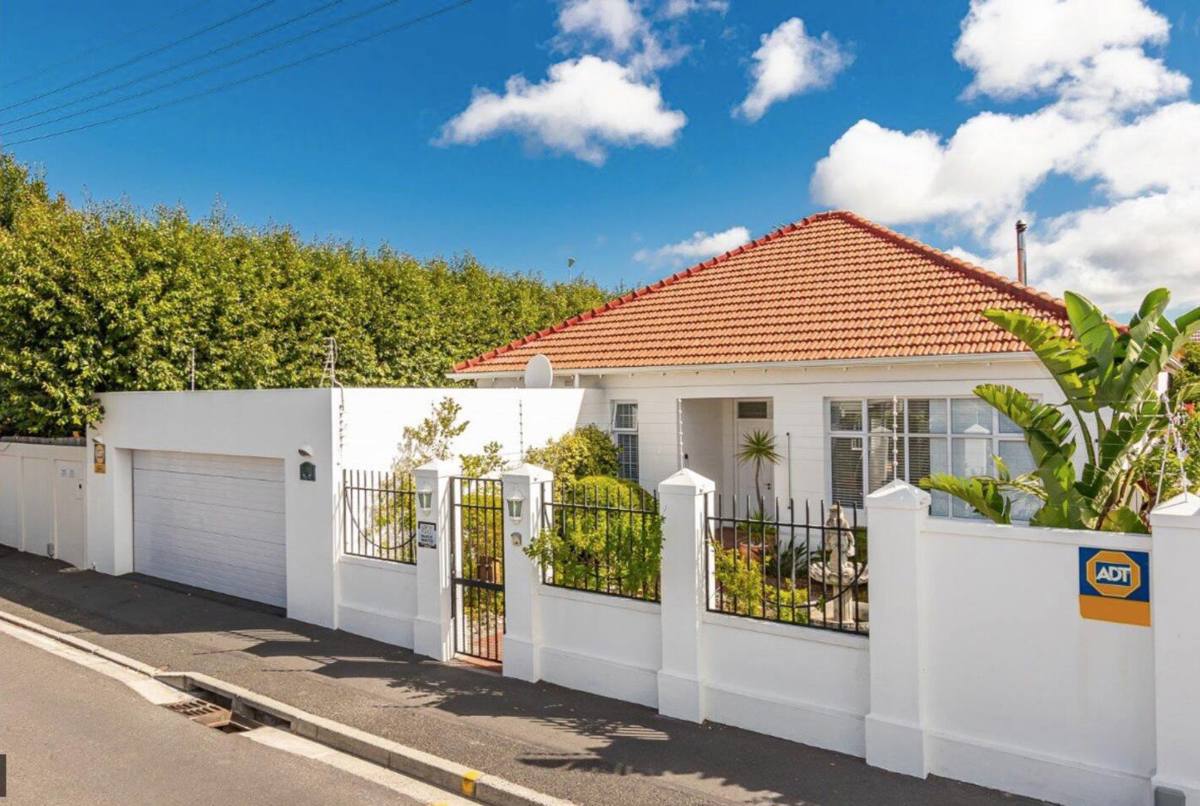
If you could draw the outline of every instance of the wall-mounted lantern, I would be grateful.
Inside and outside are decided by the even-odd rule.
[[[432,501],[433,491],[430,486],[426,485],[419,488],[416,492],[418,509],[423,513],[428,514],[432,509]]]
[[[518,489],[506,499],[507,509],[509,517],[514,521],[520,521],[523,513],[524,497]]]

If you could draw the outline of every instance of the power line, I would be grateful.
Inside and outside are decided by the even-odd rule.
[[[402,0],[385,0],[380,3],[356,13],[345,16],[285,40],[264,47],[250,53],[185,75],[176,79],[158,84],[104,103],[98,104],[44,121],[1,132],[0,136],[10,136],[34,129],[47,126],[144,97],[165,89],[169,89],[192,80],[253,59],[267,53],[296,43],[317,34],[376,13],[401,1]],[[5,126],[21,119],[16,119],[0,125]]]
[[[256,5],[207,26],[166,44],[140,53],[122,62],[55,88],[0,108],[0,112],[10,110],[58,93],[116,71],[193,39],[256,12],[272,4],[277,0],[263,0]]]
[[[164,74],[238,46],[312,16],[344,2],[344,0],[331,0],[322,5],[212,49],[202,54],[179,61],[160,69],[146,72],[125,81],[63,103],[1,122],[0,127],[6,127],[16,123],[66,108],[139,83],[147,79]],[[54,123],[92,111],[139,97],[147,93],[141,93],[40,123],[14,130],[10,134]],[[255,53],[179,79],[177,84],[220,68],[239,63],[271,49],[267,48]],[[281,44],[285,45],[322,30],[322,28]],[[169,83],[161,86],[173,86]]]
[[[308,55],[301,58],[246,77],[210,87],[195,93],[166,101],[119,115],[70,128],[5,143],[9,147],[49,139],[117,122],[173,106],[230,89],[281,72],[370,41],[393,32],[409,28],[470,4],[474,0],[458,0],[426,13],[412,17],[368,35]]]
[[[149,30],[159,27],[164,20],[177,18],[188,14],[197,9],[214,1],[212,0],[202,0],[168,15],[156,18],[151,22],[141,27],[128,31],[84,49],[76,52],[68,58],[41,66],[28,73],[0,84],[0,89],[18,85],[36,77],[40,77],[61,67],[78,62],[83,58],[118,41],[130,38]]]

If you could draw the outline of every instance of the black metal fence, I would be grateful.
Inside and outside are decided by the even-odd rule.
[[[503,485],[500,479],[454,477],[451,482],[453,552],[451,573],[455,652],[489,661],[502,661],[503,637],[505,627]]]
[[[410,481],[393,472],[344,469],[342,490],[343,512],[343,554],[411,564],[416,562],[414,539],[416,530],[415,494]]]
[[[858,522],[856,509],[822,504],[813,509],[807,502],[798,510],[793,501],[782,508],[776,499],[774,512],[764,512],[765,507],[753,507],[750,501],[739,502],[710,495],[707,502],[707,603],[710,611],[771,621],[863,634],[868,632],[867,532]]]
[[[566,480],[543,484],[543,530],[534,541],[532,550],[541,568],[544,583],[553,586],[655,602],[659,601],[662,536],[661,520],[656,496],[631,484],[609,480],[593,483]]]

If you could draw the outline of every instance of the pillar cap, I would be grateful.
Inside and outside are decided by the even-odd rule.
[[[692,490],[698,493],[707,493],[715,490],[715,483],[709,479],[688,468],[682,468],[659,484],[659,490],[680,491]]]
[[[931,496],[926,492],[902,480],[896,479],[867,496],[866,505],[868,509],[885,509],[909,511],[917,511],[927,509],[931,503]]]
[[[1160,522],[1164,524],[1177,519],[1195,519],[1199,529],[1200,527],[1200,496],[1189,492],[1185,492],[1161,504],[1151,512],[1150,519],[1152,524]]]
[[[439,460],[435,459],[428,462],[417,468],[415,472],[424,473],[432,473],[441,476],[447,476],[456,475],[461,472],[461,468],[458,462],[451,460]]]
[[[531,483],[536,483],[548,481],[553,478],[553,472],[547,468],[527,463],[522,463],[521,465],[505,470],[501,474],[503,479],[506,480],[513,478],[514,480],[528,478]]]

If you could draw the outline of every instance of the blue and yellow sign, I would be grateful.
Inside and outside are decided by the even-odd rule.
[[[1125,551],[1079,547],[1079,596],[1081,617],[1149,627],[1151,622],[1150,607],[1150,577],[1149,552]]]

